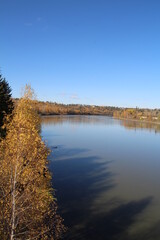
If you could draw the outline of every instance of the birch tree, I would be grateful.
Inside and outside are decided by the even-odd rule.
[[[5,240],[32,239],[59,239],[64,229],[61,218],[57,214],[57,206],[54,197],[54,192],[51,186],[51,175],[48,169],[48,165],[47,158],[49,151],[40,136],[40,120],[35,110],[33,102],[31,99],[32,93],[30,87],[27,87],[24,97],[20,100],[16,108],[13,113],[13,118],[7,127],[7,137],[1,141],[0,146],[0,238]]]

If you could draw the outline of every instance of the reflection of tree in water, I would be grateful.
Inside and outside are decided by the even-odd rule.
[[[45,125],[59,125],[64,123],[73,124],[89,124],[102,125],[100,124],[109,125],[113,125],[115,121],[120,121],[118,120],[114,120],[113,118],[105,116],[87,116],[75,115],[71,116],[67,115],[62,115],[64,116],[46,116],[42,117],[42,123]]]
[[[130,130],[131,129],[137,130],[138,129],[148,129],[150,131],[154,131],[155,133],[159,133],[160,131],[160,124],[158,124],[150,122],[143,122],[135,120],[121,120],[120,123],[121,125]]]
[[[46,116],[42,117],[42,124],[47,125],[61,125],[65,123],[73,125],[74,124],[82,124],[105,125],[113,125],[118,123],[122,126],[129,130],[146,129],[147,129],[150,131],[154,131],[155,133],[159,133],[160,131],[160,124],[158,124],[150,122],[144,122],[136,120],[118,120],[111,117],[105,116],[90,116],[72,115],[74,116],[65,115],[61,116],[57,115],[58,116]]]
[[[54,169],[54,183],[57,190],[56,194],[58,198],[58,203],[60,207],[60,212],[65,220],[65,224],[69,227],[68,233],[65,237],[65,239],[89,240],[93,239],[94,240],[100,239],[101,240],[127,240],[131,239],[138,240],[142,240],[137,236],[133,236],[136,238],[131,238],[128,234],[127,230],[135,221],[136,216],[144,211],[151,202],[152,198],[151,197],[147,197],[138,201],[124,202],[120,201],[115,207],[111,209],[109,201],[105,200],[108,207],[108,212],[98,211],[95,213],[92,207],[94,200],[104,193],[109,195],[110,190],[115,187],[114,179],[114,175],[109,169],[110,162],[101,162],[99,157],[95,156],[81,157],[77,157],[78,154],[87,153],[87,149],[65,149],[62,146],[53,153],[56,161],[52,161],[50,166],[51,170]]]

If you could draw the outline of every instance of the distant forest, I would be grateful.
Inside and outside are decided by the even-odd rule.
[[[55,102],[51,102],[35,101],[36,107],[39,114],[44,115],[102,115],[111,116],[115,118],[122,119],[131,119],[145,121],[156,122],[160,122],[160,109],[150,109],[130,108],[123,108],[108,106],[85,105],[77,104],[60,104]],[[14,99],[14,103],[17,104],[18,100],[19,99]]]

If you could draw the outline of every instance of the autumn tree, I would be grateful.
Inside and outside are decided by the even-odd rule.
[[[18,104],[13,113],[13,119],[8,125],[6,138],[1,140],[0,147],[0,239],[8,240],[29,239],[27,240],[36,239],[59,239],[64,229],[61,218],[57,214],[57,206],[54,197],[54,192],[51,186],[51,176],[49,172],[47,158],[49,151],[40,136],[40,120],[38,114],[37,115],[32,99],[31,101],[32,93],[31,88],[27,86],[24,97],[19,100]]]
[[[4,120],[5,116],[12,113],[13,107],[13,103],[11,97],[11,88],[10,88],[8,83],[5,79],[5,77],[4,79],[0,73],[0,137],[4,137],[5,135],[5,128],[2,129],[3,123],[4,125]]]

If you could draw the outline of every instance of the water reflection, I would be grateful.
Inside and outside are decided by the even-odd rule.
[[[42,129],[42,133],[44,137],[53,151],[50,157],[50,168],[53,173],[54,179],[53,184],[56,189],[56,195],[58,199],[59,211],[65,220],[65,224],[69,227],[68,233],[66,234],[65,239],[84,240],[96,239],[105,240],[158,240],[160,235],[158,225],[160,221],[160,197],[159,184],[160,180],[159,173],[159,147],[160,135],[155,135],[144,128],[143,132],[137,128],[135,133],[124,128],[122,121],[104,117],[87,117],[81,116],[67,117],[69,116],[61,117],[59,115],[55,122],[55,117],[50,117],[46,125],[46,117]],[[76,124],[77,128],[77,132],[71,132],[72,124]]]
[[[147,122],[132,120],[123,120],[113,119],[112,117],[100,116],[93,116],[69,115],[64,115],[63,117],[58,115],[59,116],[46,116],[42,117],[42,121],[46,126],[49,125],[62,125],[67,123],[72,125],[77,124],[102,125],[100,124],[107,125],[112,125],[119,124],[129,130],[135,130],[135,132],[138,128],[140,130],[147,129],[152,132],[159,133],[160,131],[160,125],[159,123]]]
[[[95,125],[100,124],[98,125],[105,124],[105,125],[112,124],[112,125],[114,124],[113,120],[114,122],[113,118],[109,117],[101,116],[92,116],[84,115],[86,116],[78,115],[64,115],[62,116],[59,115],[55,116],[48,116],[42,117],[42,120],[43,124],[48,125],[59,124],[57,125],[63,124],[67,124],[65,123],[72,124],[91,124]],[[117,121],[116,119],[115,121]]]
[[[160,131],[160,124],[156,123],[148,122],[144,122],[133,120],[121,120],[121,125],[130,130],[130,129],[134,129],[136,131],[138,129],[142,129],[140,130],[147,129],[152,132],[159,133]]]

